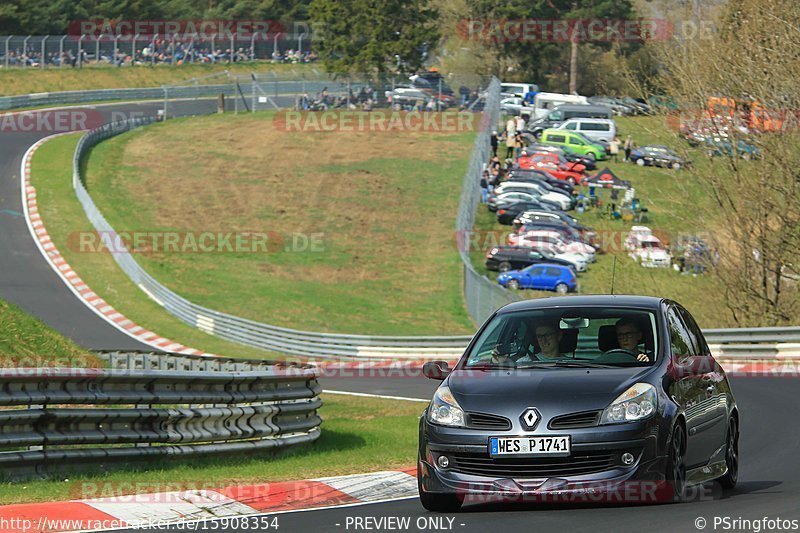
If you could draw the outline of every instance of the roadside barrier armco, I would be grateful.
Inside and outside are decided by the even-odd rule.
[[[139,459],[207,454],[238,453],[289,446],[314,441],[319,437],[321,420],[316,411],[322,405],[317,370],[308,366],[183,355],[153,354],[128,354],[124,356],[104,354],[112,368],[0,368],[0,434],[0,468],[5,478],[25,478],[51,474],[80,464],[106,468]]]

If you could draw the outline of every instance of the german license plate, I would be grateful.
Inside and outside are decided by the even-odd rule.
[[[540,456],[569,456],[571,452],[571,443],[570,436],[532,436],[530,437],[491,437],[489,441],[489,448],[490,456],[496,457],[501,456],[517,455]]]

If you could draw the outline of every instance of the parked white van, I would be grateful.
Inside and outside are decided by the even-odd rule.
[[[560,105],[569,104],[588,104],[587,97],[578,95],[540,92],[536,94],[534,105],[533,119],[537,119],[543,117]]]
[[[603,141],[609,143],[613,140],[616,135],[615,121],[608,119],[586,118],[572,118],[562,123],[557,129],[561,129],[568,130],[583,134],[584,136],[596,141]]]
[[[501,85],[501,98],[511,98],[513,97],[524,98],[528,92],[538,92],[539,89],[537,84],[513,83],[507,83],[503,82]]]

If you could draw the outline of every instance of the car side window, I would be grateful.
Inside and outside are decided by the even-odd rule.
[[[531,251],[529,254],[529,257],[536,259],[542,258],[542,256],[539,252],[535,251]]]
[[[672,355],[677,358],[682,359],[687,356],[696,355],[692,340],[677,311],[674,307],[670,307],[667,314],[667,318],[669,327],[670,342]]]
[[[581,140],[575,137],[571,137],[573,138],[570,138],[570,144],[572,144],[578,146],[583,146],[584,144]]]
[[[679,310],[684,323],[685,324],[695,343],[697,355],[704,355],[711,354],[701,330],[692,316],[686,309],[680,307]]]
[[[565,129],[571,130],[575,130],[576,128],[576,124],[574,123],[570,123],[566,125]]]
[[[561,274],[560,273],[559,269],[548,267],[545,271],[546,276],[551,277],[557,277]]]
[[[552,135],[548,137],[548,141],[550,142],[557,143],[564,143],[566,138],[562,135]]]

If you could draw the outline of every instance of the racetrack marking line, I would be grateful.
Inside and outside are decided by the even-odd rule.
[[[159,494],[154,497],[148,495],[114,498],[106,498],[91,500],[82,500],[82,502],[102,512],[129,523],[140,523],[149,521],[163,521],[179,519],[184,520],[192,520],[216,517],[237,516],[258,513],[259,509],[254,508],[213,490],[192,490]]]
[[[354,396],[396,400],[422,402],[429,403],[431,399],[425,399],[404,397],[387,395],[380,395],[374,394],[353,392],[333,390],[323,389],[323,394],[334,394]]]
[[[320,478],[313,480],[324,483],[361,501],[371,501],[377,499],[384,499],[396,497],[412,497],[417,495],[417,485],[415,477],[405,472],[397,471],[382,472],[325,478]]]
[[[177,353],[190,353],[211,356],[216,355],[198,351],[166,339],[137,325],[125,317],[92,291],[90,287],[78,276],[56,248],[47,232],[38,210],[36,191],[31,184],[31,161],[34,153],[44,143],[56,137],[81,132],[63,132],[41,138],[27,149],[21,161],[20,179],[23,213],[27,226],[35,244],[51,269],[60,277],[70,291],[87,307],[106,322],[133,339],[161,350],[165,346],[174,347]]]
[[[112,523],[129,525],[103,529],[110,531],[130,529],[136,525],[151,522],[182,524],[202,523],[221,518],[267,515],[355,506],[417,498],[416,468],[302,480],[226,487],[215,490],[197,490],[131,495],[63,502],[40,503],[0,506],[0,517],[7,520],[24,519],[31,524],[54,523],[72,518],[83,519],[83,524]],[[45,533],[35,526],[27,529],[26,533]]]
[[[292,513],[299,513],[329,510],[343,508],[348,508],[389,503],[406,500],[417,499],[418,495],[410,496],[364,502],[356,502],[338,505],[332,505],[299,509],[292,509],[269,512],[263,512],[251,515],[246,515],[253,517],[278,515]],[[95,533],[99,531],[128,531],[132,528],[129,525],[123,527],[109,528],[101,530],[77,530],[70,533]],[[215,520],[214,518],[205,518],[207,519],[189,521],[185,522],[181,521],[176,521],[171,525],[196,525]],[[24,533],[40,533],[28,531]],[[209,528],[210,531],[216,528]],[[49,533],[57,533],[55,532],[46,532]],[[159,524],[160,526],[167,524]]]

